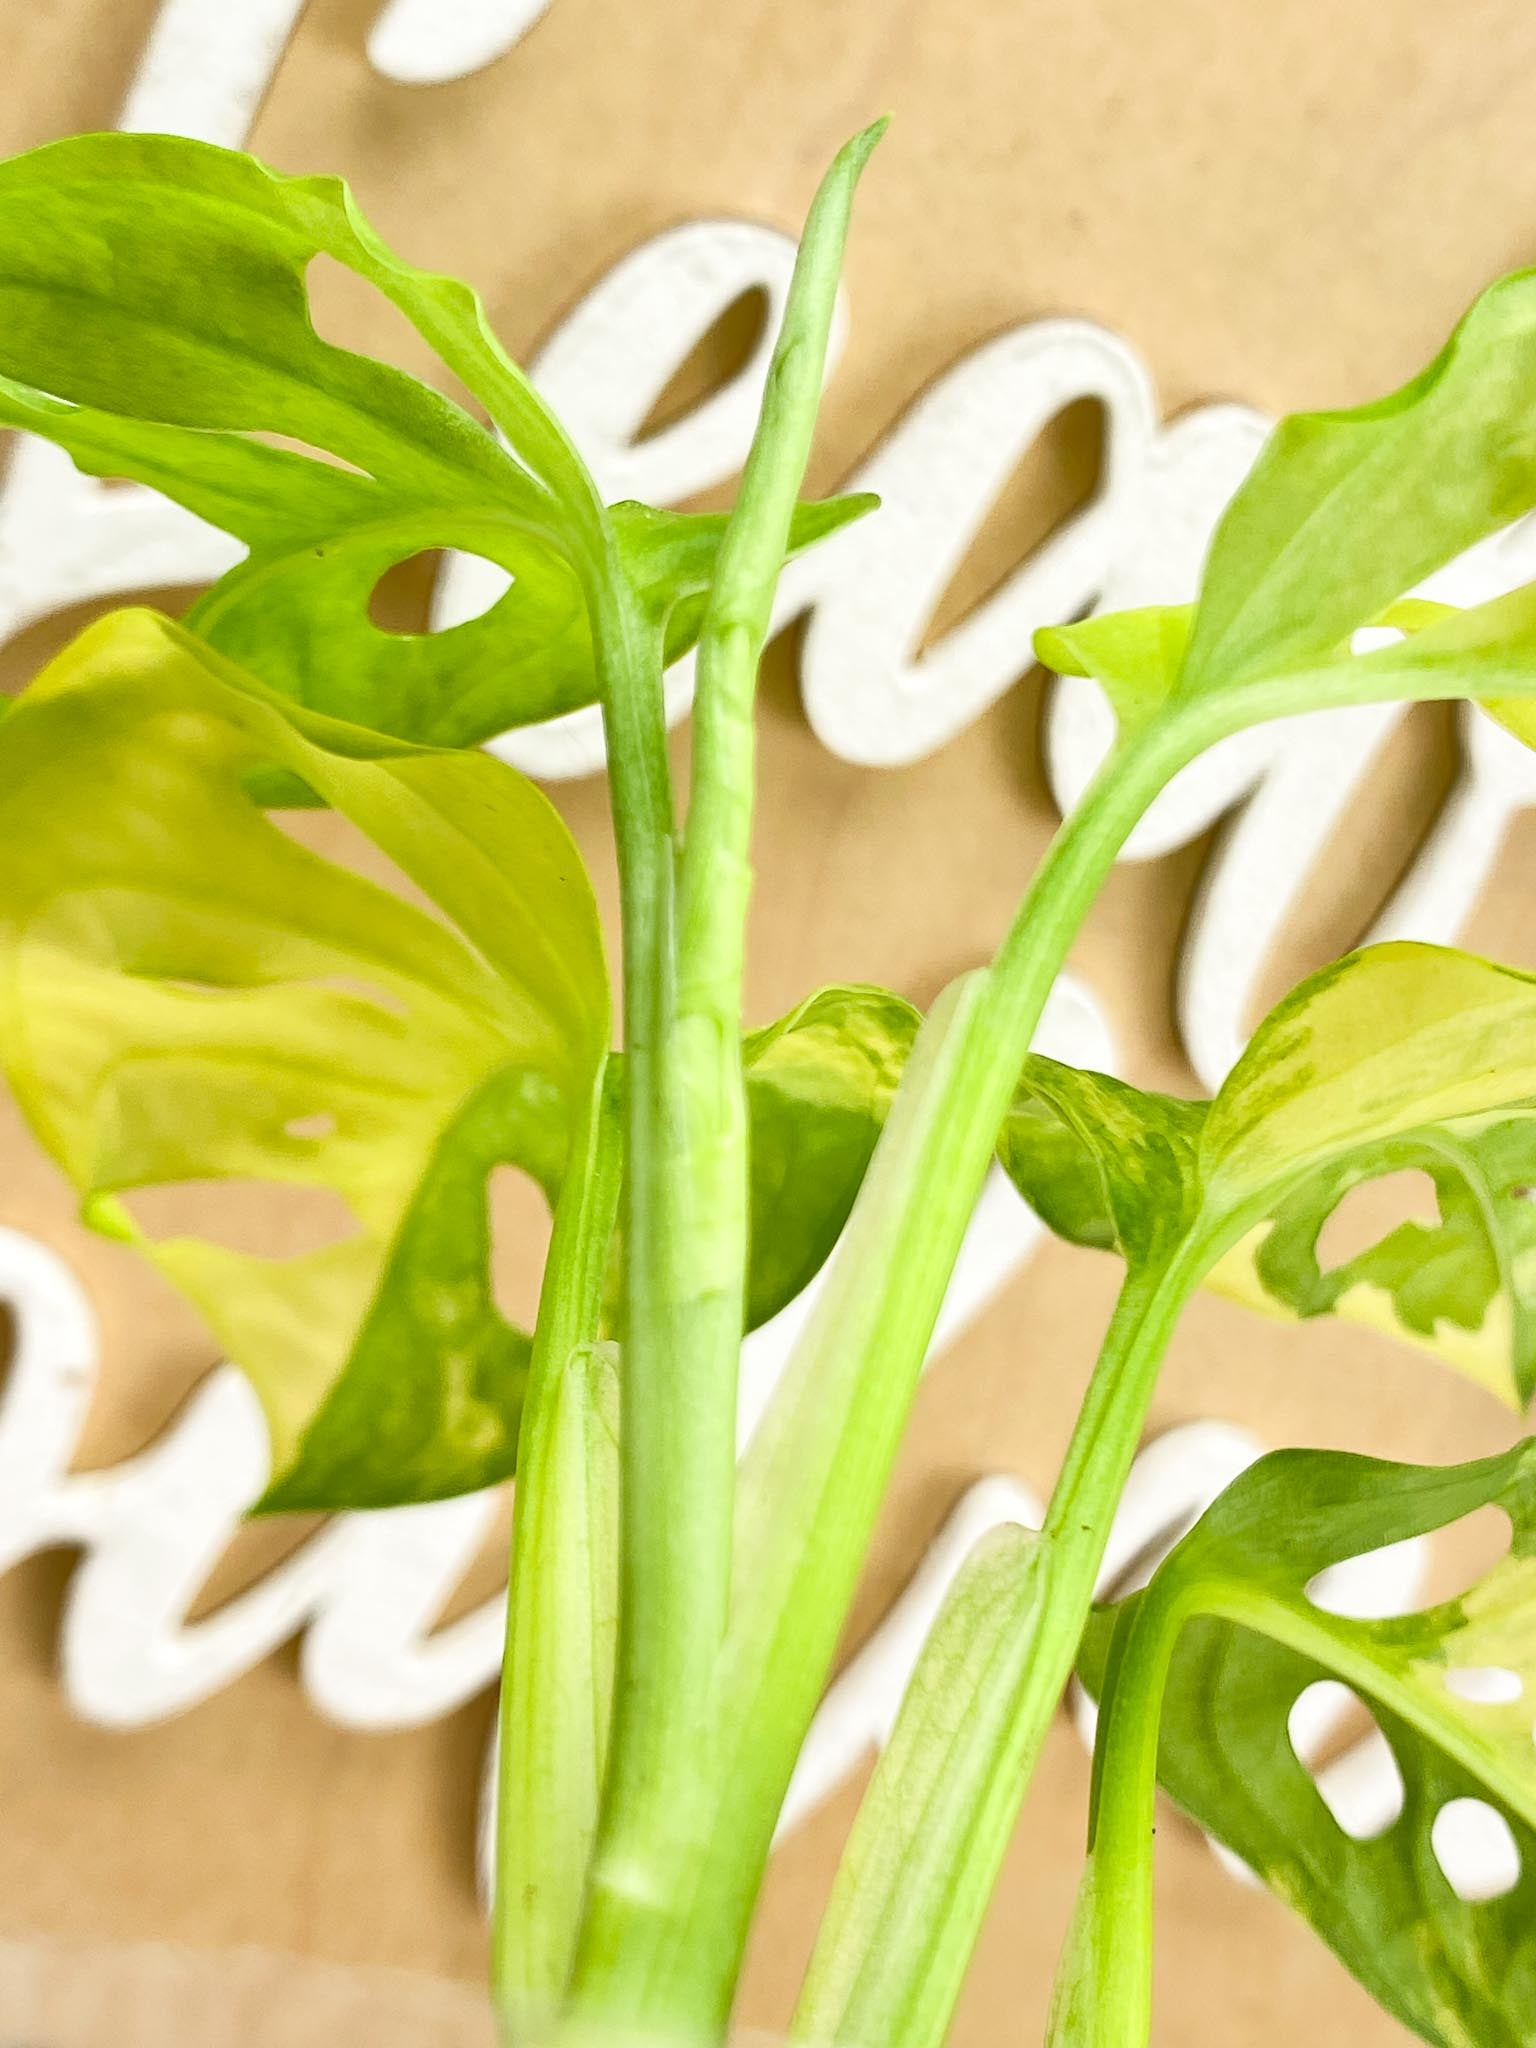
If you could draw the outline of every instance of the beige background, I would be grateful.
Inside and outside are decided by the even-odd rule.
[[[876,110],[899,117],[865,186],[849,270],[854,339],[830,393],[814,482],[832,487],[926,381],[987,333],[1043,313],[1082,312],[1123,331],[1149,356],[1168,410],[1216,395],[1274,408],[1358,400],[1418,366],[1480,283],[1536,253],[1536,16],[1518,0],[1263,0],[673,0],[562,0],[522,47],[476,78],[428,91],[389,87],[362,60],[370,0],[313,0],[260,119],[255,146],[280,168],[345,171],[379,226],[411,256],[472,277],[511,346],[525,351],[584,287],[646,234],[696,213],[736,213],[794,226],[835,143]],[[309,1710],[286,1652],[208,1705],[149,1732],[109,1735],[71,1720],[52,1673],[58,1614],[72,1559],[55,1554],[0,1579],[0,1929],[276,1946],[473,1977],[484,1958],[472,1887],[472,1818],[490,1697],[421,1733],[370,1738],[335,1731]],[[753,1014],[773,1015],[822,979],[877,978],[922,999],[988,950],[1053,823],[1039,765],[1037,676],[936,759],[894,774],[853,770],[816,744],[797,709],[791,646],[778,648],[765,691],[764,786],[752,976]],[[871,1625],[972,1476],[1005,1466],[1048,1486],[1116,1279],[1109,1263],[1054,1247],[1036,1259],[924,1388],[854,1630]],[[1202,1302],[1176,1340],[1155,1419],[1220,1413],[1281,1442],[1333,1442],[1407,1456],[1470,1454],[1507,1440],[1512,1424],[1469,1387],[1385,1342],[1319,1328],[1296,1337]],[[1230,1884],[1181,1822],[1162,1829],[1158,2040],[1383,2048],[1400,2037],[1280,1906]],[[108,1381],[86,1445],[91,1462],[118,1459],[160,1429],[213,1355],[197,1324],[123,1253],[82,1233],[60,1184],[4,1107],[0,1215],[54,1243],[88,1282],[103,1319]],[[956,2033],[963,2043],[1035,2039],[1081,1852],[1086,1760],[1060,1725],[1020,1829]],[[0,0],[0,146],[109,122],[153,11],[150,0]],[[1108,1006],[1134,1078],[1187,1087],[1171,1022],[1171,975],[1204,845],[1115,877],[1073,962]],[[1447,785],[1449,721],[1430,712],[1412,722],[1346,845],[1331,850],[1288,934],[1274,989],[1358,936]],[[746,2017],[782,2020],[856,1789],[849,1788],[781,1853],[749,1976]],[[1072,416],[1045,439],[981,541],[946,618],[986,591],[1090,482],[1092,425]],[[1536,966],[1528,899],[1536,832],[1520,829],[1468,937],[1478,947]],[[601,788],[559,793],[611,897]],[[249,1537],[208,1597],[224,1594],[298,1533],[268,1528]],[[11,687],[64,635],[55,621],[3,657]]]

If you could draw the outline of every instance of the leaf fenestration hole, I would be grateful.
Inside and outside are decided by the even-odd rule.
[[[1305,1588],[1307,1598],[1323,1612],[1354,1620],[1377,1620],[1412,1612],[1426,1577],[1428,1547],[1425,1538],[1415,1537],[1340,1561],[1316,1574]]]
[[[334,1135],[337,1128],[337,1119],[332,1112],[320,1111],[311,1114],[290,1119],[283,1127],[284,1135],[299,1141],[319,1142]]]
[[[1080,398],[1058,412],[1027,447],[990,506],[960,564],[935,605],[919,646],[921,656],[992,596],[1008,577],[1093,497],[1103,469],[1107,410],[1098,398]],[[1021,653],[1021,674],[1033,664],[1028,648]]]
[[[1512,1546],[1513,1530],[1508,1513],[1495,1503],[1488,1503],[1438,1530],[1341,1561],[1316,1574],[1305,1588],[1307,1598],[1322,1611],[1348,1619],[1376,1620],[1409,1615],[1462,1597],[1486,1578]]]
[[[397,637],[414,637],[437,631],[450,631],[484,616],[505,596],[515,580],[511,572],[487,557],[461,550],[454,550],[455,600],[451,624],[432,625],[431,595],[444,558],[442,550],[423,550],[384,571],[370,594],[367,610],[370,621],[381,630]]]
[[[1361,1256],[1405,1223],[1416,1222],[1432,1227],[1442,1221],[1433,1180],[1422,1170],[1408,1168],[1362,1182],[1347,1191],[1325,1222],[1316,1245],[1319,1268],[1327,1273]]]
[[[1507,1895],[1519,1883],[1522,1869],[1520,1853],[1510,1824],[1498,1809],[1477,1798],[1460,1798],[1447,1803],[1436,1815],[1431,1827],[1431,1846],[1442,1873],[1458,1898],[1467,1903],[1485,1903]]]
[[[1320,1680],[1307,1687],[1292,1705],[1286,1726],[1294,1754],[1311,1776],[1321,1799],[1341,1831],[1356,1841],[1372,1841],[1389,1830],[1402,1814],[1406,1796],[1401,1770],[1392,1749],[1362,1700],[1350,1688],[1334,1680]]]
[[[277,809],[266,813],[267,821],[293,843],[320,858],[346,869],[392,894],[450,933],[484,965],[484,956],[453,919],[400,866],[348,818],[337,811],[318,808]],[[412,1007],[406,998],[365,977],[337,976],[319,978],[311,985],[330,988],[359,997],[400,1018],[410,1017]]]
[[[353,821],[334,809],[316,808],[275,809],[266,813],[267,822],[306,852],[347,869],[395,895],[444,925],[450,921],[396,861],[376,845]],[[338,977],[329,985],[346,986],[377,1001],[382,993],[374,984]],[[384,1006],[393,1007],[394,998],[387,998]]]
[[[304,281],[311,323],[321,340],[394,366],[424,381],[434,382],[437,363],[430,346],[395,304],[365,278],[325,252],[318,252],[306,263]]]
[[[140,1229],[153,1241],[189,1237],[215,1244],[228,1251],[262,1259],[283,1260],[312,1254],[359,1236],[360,1225],[348,1203],[332,1189],[299,1183],[246,1179],[193,1179],[149,1185],[121,1193],[120,1199]]]
[[[1457,1600],[1471,1591],[1509,1554],[1515,1533],[1508,1511],[1495,1503],[1488,1503],[1434,1535],[1434,1567],[1430,1588],[1431,1602]]]
[[[770,296],[763,285],[752,285],[730,302],[696,341],[656,397],[634,437],[636,446],[654,438],[742,374],[764,342],[770,314]]]
[[[1497,1705],[1513,1703],[1523,1696],[1524,1684],[1520,1676],[1511,1670],[1491,1667],[1466,1667],[1449,1670],[1445,1675],[1445,1688],[1456,1697],[1475,1704]]]
[[[246,438],[278,450],[297,454],[358,476],[368,477],[370,473],[359,465],[324,447],[275,430],[253,429],[247,432]]]
[[[531,1331],[536,1321],[540,1288],[553,1223],[542,1191],[530,1176],[509,1164],[493,1167],[487,1182],[487,1205],[490,1234],[490,1277],[492,1298],[499,1313],[515,1327]]]

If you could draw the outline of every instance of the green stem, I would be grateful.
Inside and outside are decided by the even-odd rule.
[[[1183,1260],[1171,1267],[1128,1275],[1103,1344],[1041,1534],[980,1618],[971,1663],[981,1678],[962,1677],[975,1695],[943,1714],[953,1733],[920,1763],[931,1782],[926,1811],[919,1819],[882,1793],[883,1760],[852,1838],[826,1915],[795,2020],[794,2038],[864,2048],[936,2048],[945,2034],[1040,1747],[1073,1665],[1111,1525],[1132,1463],[1169,1335],[1200,1268]],[[888,1756],[893,1773],[912,1768],[899,1722]],[[914,1715],[933,1711],[924,1684],[912,1693]]]
[[[736,1475],[736,1391],[744,1323],[748,1242],[747,1116],[741,1052],[742,989],[753,801],[753,706],[758,666],[810,447],[854,184],[879,132],[871,129],[838,155],[810,211],[742,490],[723,539],[701,635],[694,730],[693,793],[677,871],[676,943],[663,923],[652,943],[665,948],[666,1006],[655,1015],[655,1060],[643,1060],[636,1084],[648,1130],[635,1136],[629,1230],[645,1229],[645,1247],[626,1268],[630,1292],[624,1363],[624,1608],[611,1772],[573,1989],[573,2012],[586,2024],[634,2025],[635,2009],[611,1995],[614,1955],[632,1916],[666,1897],[668,1830],[694,1785],[701,1748],[707,1745],[730,1594]],[[625,923],[629,973],[644,970]],[[627,795],[615,780],[615,809],[622,813]]]
[[[608,1526],[614,1489],[595,1465],[611,1461],[611,1448],[587,1446],[593,1379],[612,1368],[588,1365],[598,1332],[621,1177],[618,1065],[615,1061],[599,1079],[567,1165],[545,1271],[520,1436],[506,1641],[500,1701],[496,1877],[492,1925],[492,1987],[509,2039],[531,2039],[556,2011],[566,1990],[597,1817],[611,1701],[617,1531]]]
[[[656,1884],[607,1898],[603,1943],[589,1967],[604,1980],[606,2005],[636,2026],[689,2038],[716,2035],[725,2024],[749,1920],[788,1779],[829,1672],[937,1316],[1035,1026],[1081,920],[1137,817],[1188,755],[1185,732],[1172,720],[1142,732],[1097,781],[1051,846],[994,965],[956,989],[925,1030],[820,1299],[749,1453],[739,1485],[733,1601],[708,1751],[701,1750],[651,1846]]]
[[[670,1524],[679,1450],[670,1388],[674,1330],[666,1276],[664,1202],[670,1128],[664,1060],[675,1009],[673,902],[675,832],[664,717],[662,640],[613,553],[591,592],[618,859],[624,966],[623,1015],[626,1083],[625,1166],[621,1203],[622,1363],[620,1621],[607,1780],[599,1829],[599,1846],[612,1826],[613,1802],[642,1794],[667,1735],[657,1705],[668,1676],[707,1668],[718,1647],[706,1601],[697,1609],[684,1598]],[[669,1675],[656,1669],[658,1642],[668,1662]],[[709,1558],[694,1562],[707,1575]]]
[[[1161,1705],[1177,1631],[1150,1595],[1119,1618],[1104,1690],[1095,1749],[1088,1860],[1074,1921],[1053,1994],[1049,2048],[1070,2043],[1077,2048],[1146,2048],[1151,2026],[1154,1832]]]

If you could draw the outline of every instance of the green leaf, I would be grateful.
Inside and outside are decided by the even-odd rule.
[[[471,289],[403,262],[376,236],[339,178],[282,178],[249,156],[177,137],[105,133],[54,142],[0,164],[0,266],[8,312],[0,369],[36,391],[132,420],[239,437],[268,430],[287,434],[353,467],[352,502],[384,503],[398,489],[456,500],[473,479],[510,515],[559,540],[578,530],[594,511],[584,471],[551,415],[493,338]],[[490,414],[515,451],[510,455],[459,407],[404,372],[325,342],[311,322],[304,272],[319,253],[344,264],[390,299]]]
[[[89,1221],[132,1240],[196,1303],[263,1399],[274,1444],[269,1507],[372,1506],[477,1488],[511,1471],[529,1344],[499,1316],[489,1288],[487,1174],[501,1162],[520,1166],[552,1193],[609,1033],[599,924],[579,855],[551,806],[527,781],[489,757],[412,748],[291,706],[154,613],[130,610],[95,624],[16,703],[0,746],[0,827],[9,855],[0,922],[0,1040],[13,1088],[38,1135],[78,1188]],[[327,1191],[351,1212],[344,1235],[289,1257],[263,1257],[202,1235],[151,1238],[122,1199],[135,1191],[225,1180]],[[256,769],[294,776],[366,833],[442,913],[445,922],[299,847],[244,792]]]
[[[598,689],[588,615],[580,582],[568,563],[482,511],[411,506],[394,519],[339,530],[321,544],[254,556],[225,575],[187,614],[187,623],[214,646],[299,702],[398,736],[441,746],[474,745],[515,725],[567,712],[594,701]],[[625,503],[611,511],[617,554],[661,626],[667,663],[687,652],[695,640],[724,524],[721,516],[663,512]],[[368,608],[373,589],[387,569],[421,551],[447,546],[467,548],[516,571],[512,588],[481,616],[437,632],[391,633],[373,624]],[[859,516],[872,500],[846,498],[798,508],[791,534],[791,555]]]
[[[1033,1053],[1028,1058],[999,1138],[998,1153],[1005,1170],[1046,1225],[1069,1242],[1118,1251],[1132,1264],[1153,1265],[1192,1228],[1198,1209],[1198,1147],[1206,1106],[1136,1089],[1115,1078],[1074,1068]]]
[[[1270,1013],[1210,1106],[1143,1092],[1034,1057],[1027,1063],[999,1151],[1016,1184],[1049,1225],[1074,1242],[1120,1249],[1132,1264],[1157,1262],[1173,1235],[1210,1240],[1208,1286],[1285,1318],[1332,1313],[1426,1348],[1518,1408],[1536,1383],[1536,978],[1447,949],[1398,942],[1359,952],[1315,975]],[[1402,1224],[1374,1246],[1325,1272],[1317,1254],[1322,1227],[1353,1186],[1408,1167],[1426,1172],[1438,1195],[1439,1221]]]
[[[796,1297],[825,1262],[851,1210],[921,1021],[914,1007],[893,993],[874,987],[846,986],[819,990],[779,1021],[746,1037],[743,1049],[748,1111],[751,1185],[751,1248],[748,1277],[748,1328],[756,1327]]]
[[[1178,680],[1196,607],[1188,605],[1141,608],[1096,615],[1070,625],[1038,630],[1033,643],[1039,660],[1062,676],[1095,679],[1101,684],[1116,716],[1122,738],[1146,724],[1160,709]]]
[[[1527,621],[1494,604],[1412,636],[1413,653],[1390,648],[1358,659],[1349,652],[1355,631],[1374,624],[1420,625],[1414,600],[1400,604],[1428,575],[1536,506],[1536,269],[1497,281],[1474,303],[1439,356],[1400,390],[1355,409],[1292,415],[1279,423],[1215,529],[1197,604],[1107,615],[1035,636],[1040,658],[1064,674],[1096,676],[1111,698],[1125,737],[1165,712],[1190,714],[1188,758],[1225,732],[1298,711],[1407,696],[1499,698],[1502,688],[1526,701],[1536,692],[1536,651]],[[1523,739],[1536,734],[1536,717],[1527,703],[1497,708]]]
[[[1097,1616],[1084,1650],[1088,1684],[1105,1689],[1098,1860],[1103,1860],[1108,1803],[1118,1796],[1116,1720],[1129,1712],[1127,1672],[1168,1665],[1156,1768],[1167,1791],[1314,1926],[1380,2003],[1438,2048],[1524,2048],[1536,1981],[1536,1763],[1532,1703],[1536,1696],[1536,1445],[1529,1441],[1501,1456],[1454,1468],[1398,1466],[1338,1453],[1290,1452],[1266,1458],[1236,1481],[1120,1615],[1109,1659],[1109,1617]],[[1492,1503],[1508,1514],[1514,1538],[1508,1554],[1467,1593],[1413,1615],[1380,1622],[1326,1612],[1308,1594],[1318,1573],[1363,1552],[1443,1528]],[[1341,1680],[1367,1700],[1401,1770],[1405,1796],[1401,1815],[1374,1839],[1357,1840],[1340,1829],[1289,1741],[1288,1716],[1299,1694],[1320,1678]],[[1493,1806],[1506,1820],[1522,1861],[1518,1883],[1501,1897],[1464,1902],[1442,1872],[1431,1831],[1446,1805],[1469,1797]]]
[[[1294,415],[1281,422],[1229,507],[1212,542],[1180,686],[1187,693],[1220,690],[1328,655],[1436,569],[1536,504],[1536,270],[1507,276],[1480,295],[1434,362],[1397,392],[1355,409]]]
[[[606,522],[589,476],[552,416],[496,342],[469,287],[403,263],[373,232],[340,179],[279,177],[250,157],[175,137],[106,134],[72,138],[0,164],[0,283],[8,312],[0,343],[0,421],[52,438],[89,474],[129,477],[155,487],[247,543],[249,555],[194,607],[188,621],[211,644],[296,701],[407,739],[459,746],[593,702],[597,695],[585,580],[610,569],[609,546],[664,629],[668,659],[693,644],[723,520],[616,506]],[[509,448],[453,401],[402,371],[323,341],[311,323],[306,272],[317,255],[339,261],[394,303],[502,431]],[[437,634],[392,634],[371,622],[368,601],[384,572],[419,552],[446,547],[476,552],[510,572],[511,586],[483,615]],[[873,501],[848,499],[803,509],[790,538],[793,550],[833,530]]]

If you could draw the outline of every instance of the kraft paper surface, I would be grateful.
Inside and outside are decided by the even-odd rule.
[[[585,288],[650,233],[693,216],[734,215],[794,228],[822,165],[849,130],[885,108],[897,117],[862,193],[847,275],[852,337],[829,391],[812,483],[835,487],[930,380],[987,335],[1044,314],[1081,313],[1128,337],[1148,358],[1165,412],[1216,397],[1278,410],[1362,400],[1419,367],[1481,284],[1536,254],[1536,17],[1516,0],[1335,5],[1325,0],[970,0],[559,0],[526,41],[480,74],[436,88],[390,85],[364,62],[369,0],[313,0],[260,114],[254,147],[280,169],[343,171],[380,229],[410,257],[474,279],[510,347],[528,352]],[[178,1720],[116,1733],[73,1719],[56,1679],[57,1622],[74,1555],[32,1558],[0,1580],[0,1935],[250,1945],[474,1980],[486,1960],[473,1865],[474,1816],[492,1696],[414,1733],[346,1733],[323,1720],[300,1691],[292,1647]],[[765,678],[750,1011],[767,1020],[824,980],[879,980],[922,1000],[989,951],[1055,822],[1039,754],[1043,679],[1027,669],[995,709],[931,758],[895,771],[850,767],[815,740],[799,708],[793,633],[776,645]],[[1117,1278],[1109,1260],[1046,1246],[925,1381],[848,1641],[874,1626],[970,1480],[1004,1468],[1049,1487]],[[1402,1457],[1472,1456],[1507,1442],[1516,1425],[1473,1386],[1390,1342],[1322,1325],[1297,1333],[1202,1299],[1179,1332],[1155,1407],[1154,1428],[1206,1415],[1245,1423],[1271,1444],[1329,1443]],[[1403,2037],[1280,1904],[1226,1875],[1191,1828],[1169,1814],[1159,1834],[1158,2042],[1386,2048]],[[83,1450],[92,1465],[119,1461],[163,1429],[216,1354],[196,1319],[126,1253],[79,1228],[68,1192],[7,1104],[0,1107],[0,1218],[56,1247],[87,1286],[101,1320],[106,1379]],[[1088,1761],[1061,1717],[1018,1831],[954,2034],[962,2048],[1036,2039],[1082,1855]],[[1133,1080],[1192,1090],[1174,1022],[1175,966],[1214,834],[1164,859],[1118,868],[1072,960],[1105,1009]],[[1266,999],[1362,934],[1448,788],[1451,720],[1414,717],[1304,891],[1272,961]],[[0,147],[110,123],[154,13],[148,0],[7,0],[0,8]],[[742,2017],[756,2027],[784,2021],[862,1773],[780,1850],[753,1947]],[[950,596],[949,619],[986,594],[1092,483],[1094,437],[1073,417],[1041,440]],[[1464,942],[1536,968],[1536,826],[1516,824]],[[555,790],[614,908],[603,786],[594,779]],[[305,1532],[287,1525],[250,1532],[207,1590],[204,1607],[249,1582]],[[2,656],[12,689],[79,623],[79,615],[29,628]],[[394,329],[362,311],[355,338],[392,353]],[[317,845],[354,852],[324,820],[307,826]],[[464,1603],[496,1583],[490,1557]]]

